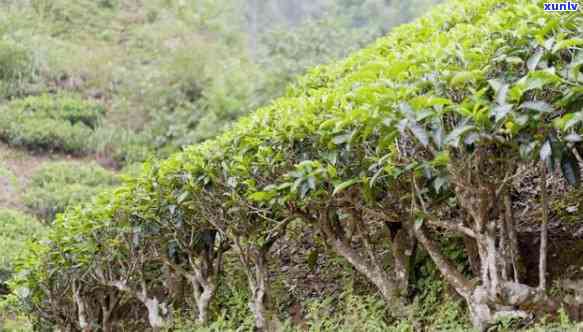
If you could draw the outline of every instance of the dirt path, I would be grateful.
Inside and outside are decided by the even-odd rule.
[[[8,208],[26,211],[23,200],[23,194],[31,178],[41,166],[49,162],[64,161],[83,163],[96,162],[105,168],[109,168],[102,164],[94,155],[90,155],[82,157],[78,157],[56,153],[35,153],[22,149],[11,147],[0,141],[0,208]]]
[[[39,153],[32,153],[26,150],[11,147],[0,141],[0,208],[9,208],[25,210],[24,204],[22,200],[22,196],[29,181],[35,172],[47,162],[62,161],[73,161],[84,162],[95,161],[94,157],[90,156],[82,158],[59,154]]]
[[[46,162],[51,160],[50,156],[46,155],[33,155],[24,150],[15,149],[8,146],[4,143],[0,142],[0,208],[5,208],[24,209],[24,205],[22,201],[22,194],[27,185],[30,178],[38,168]]]

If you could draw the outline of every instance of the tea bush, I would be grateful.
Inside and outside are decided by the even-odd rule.
[[[5,282],[9,279],[12,273],[14,265],[14,260],[25,251],[27,240],[32,239],[44,233],[45,229],[36,219],[15,210],[5,209],[0,209],[0,294],[5,286]]]
[[[9,39],[3,38],[1,31],[0,32],[0,100],[6,98],[17,96],[23,92],[23,88],[31,79],[34,74],[34,68],[32,64],[32,56],[28,49]]]
[[[24,196],[24,200],[27,207],[39,217],[46,221],[52,221],[57,213],[63,212],[67,206],[87,201],[99,193],[117,184],[119,180],[116,175],[96,164],[91,163],[67,162],[52,162],[45,165],[34,174]]]
[[[0,208],[0,331],[22,332],[31,330],[31,328],[27,323],[24,313],[18,308],[18,302],[4,297],[10,292],[7,282],[12,276],[14,272],[15,261],[27,251],[27,241],[38,240],[45,234],[46,229],[36,218],[27,215],[15,210]]]
[[[64,95],[42,95],[15,100],[0,110],[0,139],[4,140],[11,145],[24,147],[31,150],[40,151],[56,151],[75,154],[82,154],[88,152],[88,146],[89,138],[100,124],[106,110],[99,104],[83,100],[77,97]]]
[[[101,158],[102,156],[111,160],[112,166],[116,167],[129,165],[133,163],[145,161],[152,156],[155,146],[151,139],[150,132],[142,132],[138,133],[134,131],[123,128],[118,128],[111,126],[104,126],[98,128],[91,136],[88,141],[89,150],[95,153]]]
[[[58,216],[49,234],[50,242],[36,248],[22,263],[13,284],[28,291],[21,298],[38,320],[61,329],[85,330],[90,322],[107,329],[137,322],[158,331],[170,326],[173,304],[196,314],[197,325],[212,325],[212,310],[219,289],[236,285],[223,283],[226,264],[236,265],[246,278],[247,294],[231,298],[236,309],[246,299],[257,331],[275,331],[281,323],[274,290],[277,274],[273,267],[278,255],[296,255],[285,243],[285,237],[300,238],[305,234],[325,244],[332,259],[343,258],[385,301],[367,295],[347,302],[341,317],[322,322],[322,329],[358,329],[350,320],[367,329],[385,330],[390,323],[412,318],[407,301],[412,297],[429,304],[439,302],[433,288],[451,288],[467,307],[415,308],[418,312],[435,314],[440,318],[423,324],[436,328],[465,328],[459,316],[466,314],[476,330],[485,331],[504,320],[535,316],[535,307],[549,307],[546,279],[546,194],[549,169],[574,186],[580,183],[581,170],[573,151],[583,148],[583,124],[580,51],[583,17],[575,14],[550,15],[532,1],[453,0],[413,24],[402,26],[372,45],[335,64],[313,70],[282,98],[246,117],[218,137],[190,147],[161,162],[147,162],[141,174],[128,178],[121,187]],[[512,183],[522,168],[536,166],[540,174],[541,203],[531,208],[541,209],[539,287],[525,284],[519,274],[518,219],[514,197]],[[414,252],[425,251],[444,283],[428,287],[418,275],[424,264]],[[462,251],[443,238],[464,238]],[[108,314],[122,306],[129,309],[115,318]],[[191,292],[181,292],[173,280],[181,280]],[[94,305],[95,301],[113,304],[108,308]],[[472,260],[469,252],[482,259]]]

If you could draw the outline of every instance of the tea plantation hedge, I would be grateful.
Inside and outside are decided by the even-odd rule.
[[[445,280],[466,302],[473,325],[483,331],[500,319],[524,319],[532,317],[535,305],[551,303],[546,278],[547,176],[556,171],[574,186],[580,182],[581,122],[583,118],[583,16],[578,13],[545,13],[541,1],[453,0],[338,63],[315,69],[289,90],[287,96],[245,118],[220,137],[192,147],[164,161],[147,163],[141,176],[130,178],[119,189],[60,215],[46,242],[30,247],[32,254],[20,261],[20,273],[11,285],[38,323],[82,332],[96,325],[108,332],[147,321],[153,331],[168,327],[173,313],[190,306],[199,324],[206,324],[214,318],[210,306],[220,284],[226,253],[235,255],[248,280],[251,308],[257,330],[274,331],[281,327],[270,297],[272,249],[290,227],[310,230],[375,286],[395,319],[406,317],[416,258],[414,247],[427,252]],[[540,170],[541,243],[540,280],[537,288],[522,283],[517,269],[519,257],[511,180],[520,175],[520,166]],[[479,258],[472,276],[463,273],[443,253],[438,236],[464,236]],[[188,302],[182,306],[173,306],[179,295],[168,281],[176,277],[189,282]],[[389,247],[390,267],[386,265],[384,245]]]
[[[105,112],[105,108],[96,103],[84,100],[74,96],[60,95],[42,95],[28,97],[21,99],[16,99],[0,109],[0,138],[10,144],[37,151],[53,151],[77,154],[87,153],[89,139],[94,131],[100,124]]]

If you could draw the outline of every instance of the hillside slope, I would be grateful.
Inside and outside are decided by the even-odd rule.
[[[283,97],[245,117],[219,137],[191,147],[163,161],[146,163],[141,174],[127,179],[121,187],[58,216],[46,242],[33,244],[11,285],[17,297],[40,326],[83,331],[96,326],[105,331],[127,330],[204,329],[235,330],[242,327],[264,331],[291,329],[336,330],[394,330],[491,329],[548,328],[540,325],[547,318],[566,328],[568,318],[580,319],[581,262],[575,257],[552,260],[580,254],[582,231],[579,212],[583,113],[583,16],[578,13],[544,13],[542,3],[529,1],[453,0],[412,24],[406,25],[343,61],[313,70]],[[330,285],[319,289],[331,299],[311,302],[301,309],[308,292],[296,289],[290,281],[303,271]],[[305,266],[300,272],[288,273],[295,259]],[[326,289],[345,289],[341,295],[326,293]],[[337,310],[337,314],[322,319],[322,314]],[[570,248],[551,248],[560,241]],[[440,300],[449,300],[445,306],[434,308]]]
[[[22,322],[7,322],[0,329],[19,330],[19,324],[30,325],[23,313],[15,314],[12,301],[5,302],[6,280],[13,274],[13,265],[26,241],[46,231],[58,213],[63,212],[68,206],[90,201],[97,193],[118,183],[120,174],[134,173],[140,162],[153,156],[165,157],[187,145],[215,136],[232,121],[274,97],[285,94],[285,86],[308,68],[341,57],[361,47],[392,27],[417,15],[417,9],[440,1],[426,0],[384,2],[363,0],[344,2],[321,0],[300,2],[286,0],[263,1],[253,8],[254,1],[140,1],[128,0],[98,1],[36,0],[30,1],[0,0],[0,243],[5,245],[0,252],[0,325],[7,319],[22,318]],[[257,30],[251,29],[251,16],[260,23]]]

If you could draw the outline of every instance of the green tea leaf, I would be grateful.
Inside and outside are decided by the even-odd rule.
[[[359,183],[362,181],[359,179],[352,179],[347,181],[346,181],[339,184],[335,186],[334,190],[332,194],[334,196],[339,193],[351,186],[355,184]]]
[[[572,39],[563,40],[561,41],[556,43],[554,47],[553,48],[552,52],[555,53],[561,50],[574,47],[577,46],[583,45],[583,38],[574,38]]]

